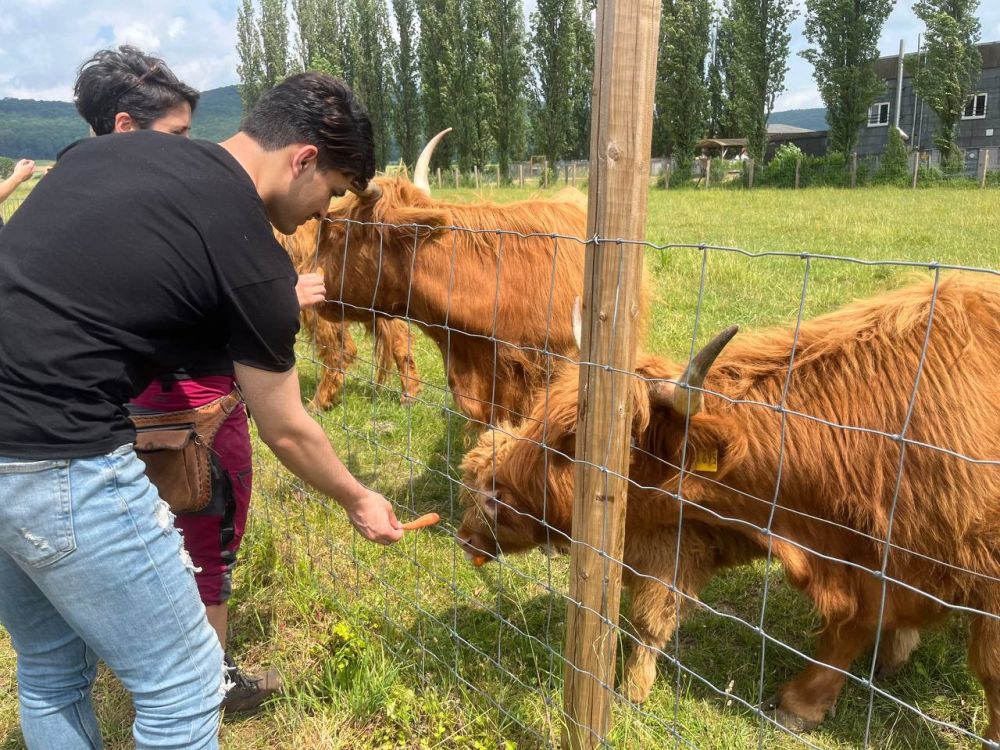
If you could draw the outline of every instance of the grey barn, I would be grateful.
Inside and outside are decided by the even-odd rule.
[[[857,150],[859,156],[879,155],[886,150],[889,129],[897,122],[897,95],[899,95],[898,126],[908,137],[908,147],[933,151],[933,136],[938,122],[933,111],[915,93],[911,76],[904,66],[901,91],[897,91],[899,55],[880,58],[874,67],[879,78],[885,81],[885,92],[871,104],[867,123],[860,128]],[[982,60],[982,74],[974,89],[961,120],[959,130],[959,146],[966,151],[968,169],[975,170],[978,165],[980,149],[1000,147],[1000,41],[978,45]]]

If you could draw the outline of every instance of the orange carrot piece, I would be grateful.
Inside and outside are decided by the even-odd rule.
[[[483,555],[479,555],[472,558],[472,562],[474,566],[478,568],[482,566],[486,563],[488,558]]]
[[[431,512],[421,516],[414,520],[407,523],[402,524],[402,529],[408,531],[416,530],[431,526],[439,522],[440,518],[439,514],[435,512]]]

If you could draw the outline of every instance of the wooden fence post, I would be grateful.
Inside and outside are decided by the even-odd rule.
[[[919,150],[913,152],[914,160],[914,164],[912,178],[912,187],[914,190],[917,186],[919,172],[920,160],[920,154]]]
[[[455,189],[459,189],[460,185],[460,176],[459,169],[457,166],[453,168],[454,172]]]
[[[653,99],[661,0],[598,0],[595,57],[587,236],[596,238],[586,251],[581,362],[593,363],[580,367],[579,413],[574,500],[564,680],[565,721],[561,745],[567,750],[589,750],[603,744],[611,726],[610,705],[615,675],[622,559],[632,413],[630,394],[634,368],[643,256],[643,246],[598,238],[640,240],[644,237],[649,181]]]
[[[672,164],[670,159],[664,159],[664,164],[663,168],[664,176],[664,189],[669,189],[672,173]]]
[[[710,156],[706,156],[704,160],[705,176],[705,189],[709,188],[711,183],[711,161],[712,161]]]
[[[480,188],[480,176],[478,168],[478,165],[474,165],[474,169],[475,185],[477,190],[481,189]]]
[[[521,188],[524,189],[524,167],[523,163],[519,163],[518,167],[519,171],[519,183]]]
[[[857,153],[852,151],[851,165],[850,172],[850,186],[853,190],[857,185],[857,164],[858,166]]]
[[[755,168],[754,160],[750,157],[745,163],[748,169],[748,190],[753,188]]]
[[[497,183],[498,190],[502,185],[501,180],[501,168],[499,162],[496,167]]]
[[[440,167],[438,167],[437,170],[437,185],[439,189],[442,187],[442,171]]]
[[[982,166],[981,189],[985,189],[987,181],[987,177],[989,164],[989,148],[981,149],[982,158],[979,160]]]
[[[800,178],[801,158],[796,158],[795,177],[795,188],[796,190],[800,188]]]
[[[572,171],[571,180],[572,187],[576,187],[577,178],[576,171],[576,162],[573,160],[572,165],[571,173]]]
[[[549,173],[547,159],[543,159],[543,188],[548,188],[548,175]]]

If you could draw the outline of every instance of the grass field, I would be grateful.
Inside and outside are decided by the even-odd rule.
[[[550,559],[534,553],[476,569],[466,564],[452,538],[462,509],[456,469],[465,445],[464,420],[450,409],[439,356],[426,339],[417,335],[417,363],[427,384],[417,404],[400,406],[396,382],[377,387],[365,342],[340,405],[319,417],[342,457],[358,476],[396,502],[401,520],[435,509],[445,520],[434,530],[410,534],[396,547],[383,550],[354,536],[339,509],[308,493],[259,446],[251,527],[244,543],[232,604],[231,650],[245,666],[276,665],[285,675],[290,694],[254,716],[225,721],[221,746],[238,750],[262,748],[379,750],[421,748],[497,750],[559,746],[567,558]],[[809,267],[804,310],[810,316],[930,273],[925,269],[800,257],[806,252],[875,261],[912,261],[1000,269],[1000,195],[995,191],[869,189],[861,190],[653,192],[650,199],[648,241],[644,259],[654,295],[646,348],[683,359],[691,346],[735,321],[745,329],[795,321]],[[668,648],[682,666],[661,661],[660,676],[649,702],[640,708],[618,700],[610,746],[618,748],[696,747],[717,750],[864,747],[870,695],[854,683],[847,686],[833,718],[800,739],[769,727],[746,704],[757,704],[803,666],[793,650],[769,644],[734,618],[758,624],[767,581],[764,631],[797,651],[810,653],[818,623],[805,600],[785,582],[779,568],[754,565],[721,576],[707,588],[702,599],[720,614],[697,610]],[[879,686],[935,720],[982,732],[985,723],[982,691],[965,665],[966,623],[957,616],[927,635],[905,671]],[[978,743],[877,695],[871,710],[869,747],[930,750],[978,747]],[[130,747],[130,703],[112,676],[102,673],[95,693],[107,745],[111,749]],[[7,640],[0,640],[0,749],[24,748],[18,729],[13,656]],[[303,394],[309,396],[319,374],[307,342],[301,342]],[[518,191],[489,191],[486,196],[509,201],[525,195]],[[472,198],[470,192],[438,191],[444,198]],[[699,242],[747,251],[702,250]],[[868,662],[861,660],[854,674],[867,675]],[[703,257],[707,273],[698,303]],[[751,255],[776,250],[790,255]],[[702,323],[692,331],[696,310]]]

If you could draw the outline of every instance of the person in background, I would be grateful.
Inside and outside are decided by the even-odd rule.
[[[35,164],[33,160],[27,159],[21,159],[16,163],[12,172],[8,177],[0,182],[0,205],[13,194],[17,188],[31,177],[35,170]],[[2,214],[0,217],[0,229],[2,229],[4,223]]]
[[[225,651],[227,642],[228,602],[232,592],[232,573],[246,524],[251,494],[252,474],[251,444],[245,407],[241,404],[221,427],[211,447],[219,464],[214,469],[212,500],[202,512],[176,515],[175,523],[194,562],[196,583],[208,617]],[[125,45],[98,52],[81,66],[74,89],[76,107],[96,136],[146,130],[189,136],[193,114],[200,94],[177,79],[162,59],[150,56],[133,46]],[[232,391],[235,381],[232,361],[222,349],[186,363],[183,369],[159,375],[132,403],[157,411],[183,410],[205,404]],[[246,675],[226,652],[228,690],[222,706],[228,712],[251,710],[282,689],[281,677],[272,669],[257,675]],[[300,306],[315,304],[326,298],[321,274],[300,275],[296,290]]]

